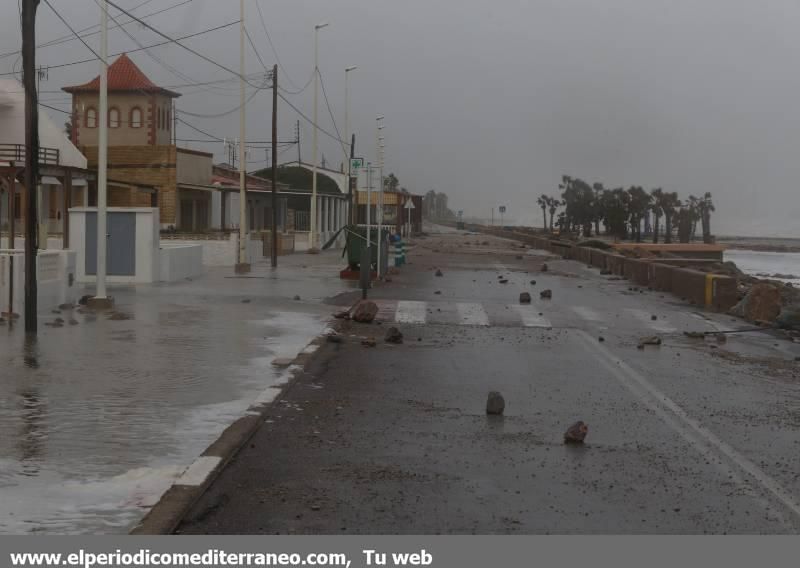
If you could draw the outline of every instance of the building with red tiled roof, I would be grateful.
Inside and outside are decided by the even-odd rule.
[[[203,232],[211,227],[212,194],[217,191],[211,183],[212,154],[177,147],[174,140],[174,101],[180,94],[156,85],[126,54],[121,54],[108,68],[108,176],[132,183],[146,184],[157,188],[157,197],[139,192],[109,189],[108,202],[110,206],[133,207],[150,207],[155,203],[159,206],[162,227]],[[90,168],[97,168],[99,90],[100,80],[98,76],[86,83],[64,87],[63,90],[72,95],[72,140],[88,159]]]

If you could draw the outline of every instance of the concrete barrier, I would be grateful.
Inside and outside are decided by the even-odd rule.
[[[204,271],[203,260],[204,249],[202,245],[198,244],[189,245],[163,244],[160,249],[160,268],[159,281],[166,282],[174,282],[201,275]]]

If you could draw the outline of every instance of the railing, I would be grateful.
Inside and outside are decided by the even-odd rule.
[[[14,162],[19,166],[24,165],[26,154],[26,148],[24,144],[18,144],[0,143],[0,162]],[[60,161],[60,153],[59,149],[53,148],[39,147],[39,165],[59,165]]]
[[[307,211],[294,211],[295,219],[295,223],[294,227],[295,231],[310,231],[310,213]]]

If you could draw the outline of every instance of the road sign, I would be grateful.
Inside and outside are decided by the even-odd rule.
[[[506,212],[506,206],[499,206],[499,212],[502,214]]]
[[[364,159],[362,158],[351,158],[350,161],[350,165],[351,171],[356,172],[360,169],[362,169],[364,164]]]
[[[411,199],[408,199],[405,204],[404,208],[409,209],[414,209],[415,207]]]

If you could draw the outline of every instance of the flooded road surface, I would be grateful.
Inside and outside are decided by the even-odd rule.
[[[0,329],[0,533],[125,533],[170,484],[230,423],[239,417],[262,389],[282,381],[281,372],[270,364],[275,357],[293,357],[323,330],[330,310],[320,305],[320,298],[345,286],[335,277],[337,262],[331,257],[331,264],[301,268],[298,259],[275,275],[266,268],[246,278],[229,278],[221,269],[199,280],[168,286],[145,286],[113,289],[118,311],[131,319],[111,320],[107,315],[70,311],[42,316],[38,342],[26,342],[20,325]],[[42,325],[56,317],[75,318],[78,324],[55,328]]]
[[[371,290],[381,324],[344,323],[342,343],[325,343],[291,389],[270,408],[267,420],[197,503],[178,531],[182,533],[438,534],[645,533],[800,533],[800,364],[800,346],[770,333],[729,334],[725,340],[686,337],[683,331],[728,331],[751,327],[739,319],[698,310],[669,295],[644,289],[576,262],[547,257],[494,237],[450,232],[415,241],[409,263],[388,285]],[[564,445],[563,432],[579,419],[590,429],[584,446]],[[499,390],[506,402],[504,416],[486,416],[487,393]],[[384,332],[391,324],[404,334],[403,344],[383,343]],[[642,338],[656,335],[662,344],[636,348]],[[377,338],[376,347],[362,347],[363,335]],[[518,302],[521,291],[533,295],[530,305]],[[552,300],[539,298],[543,289],[552,289]]]

